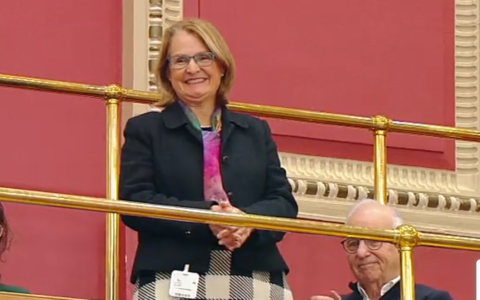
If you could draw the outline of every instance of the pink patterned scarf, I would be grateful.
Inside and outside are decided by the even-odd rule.
[[[221,119],[222,113],[221,108],[217,108],[212,115],[212,128],[202,128],[197,118],[191,109],[180,101],[185,113],[195,129],[200,131],[202,133],[203,143],[204,169],[204,198],[208,201],[225,202],[229,202],[228,197],[223,187],[220,166],[220,159],[221,137],[222,123]]]

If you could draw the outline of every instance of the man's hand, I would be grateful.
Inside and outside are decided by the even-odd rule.
[[[341,296],[335,291],[331,291],[330,295],[328,296],[313,296],[309,299],[312,300],[341,300]]]
[[[219,240],[219,244],[224,246],[231,251],[232,251],[242,246],[249,236],[253,230],[252,228],[239,227],[216,225],[209,225],[213,233]],[[227,202],[221,202],[220,205],[212,206],[211,210],[217,212],[225,212],[241,214],[245,214],[244,212]]]

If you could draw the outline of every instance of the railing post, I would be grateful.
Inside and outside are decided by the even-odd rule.
[[[113,200],[118,200],[118,196],[120,149],[121,145],[120,138],[120,104],[123,97],[122,89],[118,86],[114,85],[110,85],[105,90],[107,114],[107,179],[106,198]],[[118,214],[114,213],[108,213],[106,220],[106,268],[105,272],[106,296],[105,300],[118,300],[120,291],[120,219]]]
[[[419,233],[416,228],[410,225],[400,225],[397,229],[399,235],[397,238],[397,243],[399,250],[401,258],[401,300],[415,300],[415,282],[414,277],[413,254],[414,247],[418,244],[419,237]]]
[[[387,146],[386,137],[388,128],[391,121],[387,118],[383,116],[373,116],[374,134],[375,139],[374,142],[374,183],[375,199],[382,204],[387,204],[387,162]]]

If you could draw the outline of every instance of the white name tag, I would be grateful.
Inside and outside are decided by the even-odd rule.
[[[199,274],[195,273],[189,272],[189,265],[185,265],[185,266],[183,271],[173,271],[171,275],[170,285],[169,290],[169,294],[170,296],[178,298],[195,299],[197,295],[198,286],[199,278]]]

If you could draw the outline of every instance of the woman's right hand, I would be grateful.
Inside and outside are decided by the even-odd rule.
[[[241,246],[248,236],[251,230],[252,229],[246,228],[241,228],[233,226],[227,226],[210,224],[212,225],[209,225],[212,232],[219,240],[219,244],[225,246],[228,250],[232,251]],[[232,206],[228,203],[221,203],[220,205],[216,205],[212,206],[211,210],[215,212],[243,213],[242,211]]]

